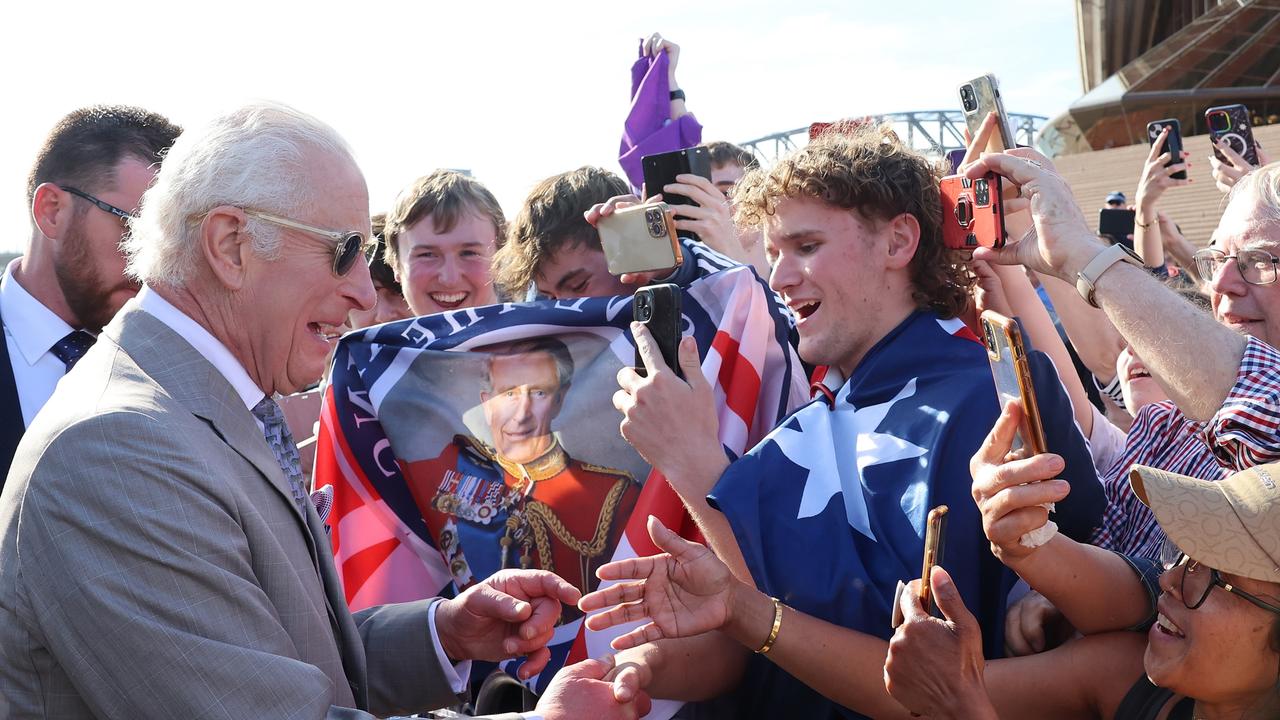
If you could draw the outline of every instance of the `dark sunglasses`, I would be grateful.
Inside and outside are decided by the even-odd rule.
[[[327,238],[335,243],[332,270],[337,277],[345,276],[354,266],[357,259],[364,257],[367,264],[376,248],[376,243],[366,241],[365,235],[358,231],[333,231],[315,227],[301,222],[261,211],[245,208],[245,214],[279,226],[306,232]]]
[[[117,217],[126,222],[135,218],[134,214],[112,205],[76,188],[69,186],[57,185],[60,189],[73,195],[81,198],[89,202],[98,208]]]

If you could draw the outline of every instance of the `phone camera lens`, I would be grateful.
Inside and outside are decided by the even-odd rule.
[[[966,228],[972,223],[973,215],[971,199],[966,195],[960,197],[957,202],[954,212],[957,221],[960,226]]]
[[[1209,115],[1208,122],[1211,130],[1221,132],[1229,129],[1230,125],[1228,116],[1224,113],[1214,113]]]
[[[967,112],[971,112],[977,109],[976,99],[971,85],[965,85],[961,87],[961,96],[963,108]]]
[[[635,312],[636,320],[640,322],[646,322],[652,318],[652,309],[647,295],[636,295],[636,307]]]
[[[977,179],[974,184],[975,197],[977,206],[981,207],[989,205],[990,201],[989,181],[985,179]]]

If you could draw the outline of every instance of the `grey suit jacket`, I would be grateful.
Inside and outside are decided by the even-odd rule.
[[[312,507],[298,511],[283,475],[252,416],[223,376],[179,336],[131,301],[62,384],[21,441],[0,500],[0,718],[354,718],[416,712],[455,703],[430,641],[426,601],[372,608],[353,617],[345,605],[326,536]]]

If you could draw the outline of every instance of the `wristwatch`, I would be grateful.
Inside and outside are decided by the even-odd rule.
[[[669,97],[671,101],[680,100],[686,100],[686,96],[683,89],[676,89],[669,92]]]
[[[1081,296],[1093,307],[1099,308],[1095,295],[1095,285],[1099,277],[1117,262],[1125,262],[1142,269],[1143,265],[1141,258],[1124,245],[1117,243],[1108,247],[1096,255],[1077,275],[1076,287]]]

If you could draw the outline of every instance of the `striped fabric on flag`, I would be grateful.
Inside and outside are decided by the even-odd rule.
[[[613,549],[600,562],[657,553],[645,530],[646,517],[654,515],[686,537],[700,538],[679,498],[661,475],[642,463],[634,469],[622,455],[605,453],[607,446],[620,444],[634,454],[616,432],[620,417],[611,403],[617,369],[633,363],[630,296],[497,305],[405,320],[350,334],[340,343],[321,415],[314,479],[317,486],[332,484],[331,539],[338,568],[352,611],[383,603],[454,594],[471,582],[465,571],[480,569],[481,555],[466,544],[490,529],[481,518],[500,505],[489,501],[485,488],[502,486],[503,471],[496,446],[474,407],[460,419],[448,406],[450,397],[476,398],[467,389],[495,345],[515,346],[532,338],[560,338],[569,349],[576,372],[553,426],[572,467],[596,477],[635,477],[639,489]],[[704,374],[715,389],[723,448],[732,458],[742,455],[807,398],[807,381],[789,340],[791,320],[775,296],[749,268],[733,268],[698,279],[683,291],[684,332],[697,338]],[[553,661],[530,685],[540,691],[563,664],[608,652],[608,642],[627,628],[616,628],[598,633],[587,631],[578,616],[558,627],[552,646]],[[451,502],[467,506],[456,513],[476,520],[441,525],[422,509],[425,496],[414,469],[438,462],[446,458]],[[572,582],[570,569],[556,565],[555,570]],[[531,542],[533,559],[541,557],[538,543]],[[589,442],[575,439],[575,434],[597,438]]]

